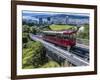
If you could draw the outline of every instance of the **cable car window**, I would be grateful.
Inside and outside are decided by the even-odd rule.
[[[63,39],[69,39],[69,35],[63,35]]]
[[[72,35],[69,35],[69,39],[72,39]]]
[[[76,34],[74,32],[73,36],[73,40],[77,39],[76,38]]]
[[[73,34],[70,34],[69,39],[73,40]]]
[[[76,38],[76,34],[74,32],[73,37],[74,41]]]
[[[62,38],[62,35],[58,34],[56,34],[57,39],[58,38]]]

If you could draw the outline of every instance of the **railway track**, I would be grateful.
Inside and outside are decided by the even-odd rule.
[[[62,47],[54,44],[47,41],[45,41],[42,39],[43,38],[37,35],[30,34],[30,37],[32,40],[39,41],[42,43],[43,43],[44,46],[51,51],[52,51],[56,54],[61,56],[66,59],[73,64],[79,66],[86,65],[84,66],[89,65],[89,57],[88,54],[89,56],[89,51],[85,49],[77,47],[78,46],[74,46],[73,49],[72,47],[70,51],[67,51],[67,48]]]
[[[74,55],[75,54],[80,57],[87,61],[89,61],[89,50],[87,49],[75,46],[71,48],[70,53],[71,51]]]
[[[70,51],[71,53],[79,57],[88,62],[89,62],[89,49],[82,48],[82,47],[75,46],[71,48]],[[55,46],[58,47],[62,48],[63,50],[68,51],[66,47],[59,46],[50,42],[48,42]],[[45,41],[47,42],[49,41]]]
[[[75,46],[70,49],[70,53],[71,53],[79,57],[88,62],[89,62],[89,50],[87,49]],[[66,51],[67,51],[67,48],[59,46],[56,45],[56,46],[61,48]]]
[[[73,55],[74,54],[79,57],[88,62],[89,62],[89,49],[77,46],[75,46],[71,48],[70,51]],[[54,45],[63,49],[67,51],[67,48],[65,47],[59,46],[50,42],[48,43],[52,43],[50,44]],[[43,39],[42,36],[36,36],[38,37],[42,39]],[[48,42],[47,40],[46,42]]]

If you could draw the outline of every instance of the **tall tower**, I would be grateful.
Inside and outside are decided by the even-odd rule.
[[[69,20],[69,16],[66,16],[66,24],[68,24]]]
[[[43,19],[41,18],[39,18],[39,24],[41,25],[43,23]]]
[[[47,17],[47,20],[48,24],[52,24],[49,22],[51,22],[51,18],[49,17]]]

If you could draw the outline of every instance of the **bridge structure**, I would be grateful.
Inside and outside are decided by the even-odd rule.
[[[69,62],[74,65],[77,66],[88,66],[89,65],[89,61],[86,60],[79,56],[78,56],[75,54],[71,52],[67,52],[69,51],[63,49],[60,47],[56,46],[53,44],[43,40],[42,38],[37,35],[31,34],[30,32],[29,36],[32,40],[41,42],[47,50],[47,56],[51,55],[49,56],[55,57],[56,61],[58,58],[60,61],[64,61],[64,64],[67,64]]]

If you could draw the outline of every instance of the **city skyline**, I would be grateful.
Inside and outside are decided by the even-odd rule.
[[[49,25],[51,23],[56,24],[60,24],[58,23],[63,24],[88,24],[89,22],[89,14],[87,13],[72,13],[68,12],[64,13],[61,13],[57,12],[59,13],[55,12],[40,12],[26,11],[22,11],[22,17],[23,21],[25,21],[29,23],[33,23],[32,22],[37,24],[40,23],[48,23],[48,18],[50,18]],[[43,18],[42,19],[42,20],[39,19]]]

